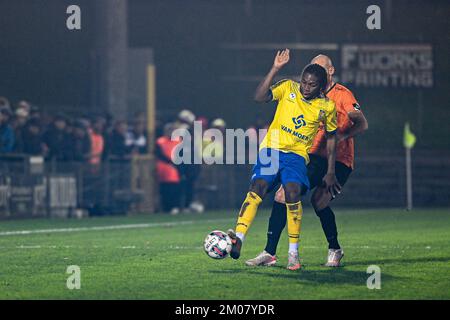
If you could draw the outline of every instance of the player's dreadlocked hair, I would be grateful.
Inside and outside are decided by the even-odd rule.
[[[302,74],[307,73],[314,75],[318,78],[321,92],[323,92],[326,90],[327,82],[327,73],[325,69],[326,68],[324,68],[318,64],[309,64],[303,69]]]

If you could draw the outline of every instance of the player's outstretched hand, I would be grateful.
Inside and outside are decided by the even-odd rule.
[[[279,70],[280,69],[286,64],[289,62],[289,49],[285,49],[281,51],[278,51],[274,60],[274,62],[273,67]]]
[[[333,199],[334,198],[335,198],[337,194],[339,194],[341,191],[341,186],[337,180],[335,175],[333,174],[326,174],[323,180],[324,185],[330,193]]]

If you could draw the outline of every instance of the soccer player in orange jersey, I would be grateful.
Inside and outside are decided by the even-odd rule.
[[[337,143],[335,170],[336,177],[340,185],[343,187],[354,167],[354,142],[353,137],[367,130],[368,124],[357,101],[349,89],[333,80],[335,69],[330,58],[324,55],[319,55],[310,62],[318,64],[326,69],[328,76],[326,95],[336,104],[338,129],[337,134]],[[328,257],[326,266],[333,267],[339,267],[344,254],[339,244],[337,237],[338,233],[334,214],[329,205],[334,196],[323,186],[322,181],[327,169],[325,132],[322,127],[316,136],[312,147],[309,152],[310,162],[307,168],[311,190],[314,189],[311,199],[312,204],[317,215],[320,219],[323,230],[329,244]],[[281,187],[276,193],[268,228],[266,249],[256,257],[247,261],[247,265],[255,266],[259,265],[270,266],[276,263],[276,250],[281,233],[286,224],[286,207],[283,189]]]

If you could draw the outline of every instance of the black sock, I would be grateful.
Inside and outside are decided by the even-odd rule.
[[[339,245],[337,236],[338,236],[337,228],[335,220],[335,216],[333,212],[330,207],[327,207],[319,211],[316,211],[316,213],[320,219],[322,226],[322,228],[329,244],[329,249],[340,249],[340,245]]]
[[[271,214],[269,221],[267,236],[267,241],[265,251],[272,255],[275,255],[277,247],[282,231],[286,225],[287,218],[287,214],[286,205],[278,202],[274,201]]]

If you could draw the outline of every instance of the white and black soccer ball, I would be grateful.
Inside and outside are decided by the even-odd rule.
[[[217,259],[222,259],[226,257],[230,253],[232,246],[232,242],[230,237],[224,232],[216,230],[209,233],[206,237],[204,241],[204,250],[207,255],[212,258]]]

